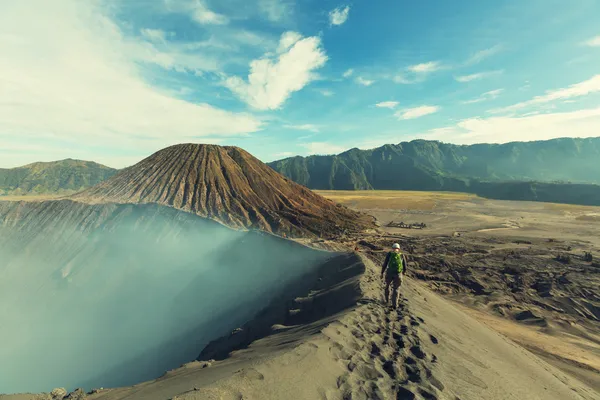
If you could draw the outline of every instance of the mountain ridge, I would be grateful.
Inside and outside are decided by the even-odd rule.
[[[364,150],[353,148],[336,155],[316,155],[305,157],[297,156],[271,162],[269,166],[289,177],[295,181],[314,189],[332,190],[339,189],[383,189],[382,174],[395,172],[389,168],[404,168],[414,173],[425,174],[439,183],[441,179],[475,180],[500,182],[505,181],[522,181],[590,183],[600,184],[600,137],[590,138],[562,138],[543,141],[523,142],[512,142],[504,144],[490,144],[458,145],[421,139],[395,144],[387,144],[374,149]],[[405,181],[395,185],[406,186]],[[422,186],[428,186],[426,181]]]
[[[0,195],[20,195],[51,194],[71,194],[99,183],[114,175],[117,170],[92,161],[79,160],[69,158],[61,160],[48,162],[36,162],[13,168],[0,168]]]
[[[450,191],[473,193],[486,197],[507,200],[527,200],[592,205],[600,205],[600,137],[581,139],[565,138],[534,142],[513,142],[506,144],[453,145],[436,141],[416,140],[395,145],[388,144],[371,150],[351,149],[337,155],[324,156],[294,157],[268,163],[270,167],[293,180],[312,189],[322,190],[393,190]]]

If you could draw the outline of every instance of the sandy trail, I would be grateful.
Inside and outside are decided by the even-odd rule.
[[[264,399],[287,398],[308,399],[483,399],[599,399],[594,391],[551,366],[412,280],[407,280],[400,307],[396,312],[381,304],[381,284],[376,267],[368,260],[364,260],[368,268],[360,283],[365,296],[356,309],[343,315],[293,351],[236,373],[234,377],[182,395],[180,399]]]

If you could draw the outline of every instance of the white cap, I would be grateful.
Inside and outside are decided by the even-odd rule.
[[[398,243],[394,243],[392,247],[394,249],[400,249],[400,245]]]

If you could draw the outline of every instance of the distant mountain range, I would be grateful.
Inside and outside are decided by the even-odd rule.
[[[565,138],[542,141],[498,144],[454,145],[436,141],[416,140],[369,150],[352,149],[337,155],[293,157],[269,163],[271,168],[293,181],[311,189],[330,190],[411,190],[468,192],[495,199],[541,201],[593,205],[600,205],[600,137],[583,139]],[[12,169],[0,169],[0,195],[61,194],[71,194],[99,184],[119,171],[93,162],[68,159],[49,163],[36,163]],[[266,178],[270,169],[260,171]],[[209,168],[206,172],[219,173]]]
[[[545,201],[593,205],[600,205],[600,137],[583,139],[565,138],[542,141],[498,144],[454,145],[434,141],[416,140],[395,145],[387,145],[371,150],[352,149],[337,155],[301,157],[293,157],[269,163],[273,169],[293,180],[312,189],[331,190],[412,190],[468,192],[495,199]]]
[[[93,162],[67,159],[53,162],[39,162],[20,167],[8,169],[0,169],[0,195],[24,195],[47,194],[70,194],[100,183],[115,174],[118,170]]]
[[[313,189],[342,190],[392,189],[429,190],[444,189],[446,185],[460,186],[459,181],[518,181],[600,183],[600,137],[585,139],[568,138],[530,142],[517,142],[502,144],[454,145],[434,141],[416,140],[395,145],[387,145],[371,150],[352,149],[337,155],[286,158],[269,164],[272,168],[299,183]]]

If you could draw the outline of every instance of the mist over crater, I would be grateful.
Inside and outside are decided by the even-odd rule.
[[[84,388],[124,386],[159,377],[167,370],[195,359],[208,342],[230,332],[250,319],[284,290],[286,284],[312,271],[333,254],[314,250],[265,234],[232,230],[217,223],[173,208],[156,205],[86,204],[63,200],[34,203],[0,203],[0,339],[0,392],[7,393],[48,391],[55,387]]]

